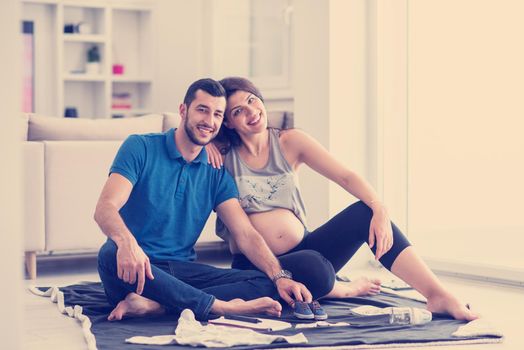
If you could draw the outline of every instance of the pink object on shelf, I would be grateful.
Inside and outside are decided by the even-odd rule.
[[[131,109],[131,104],[112,104],[112,109]]]
[[[124,66],[121,64],[113,64],[113,74],[116,75],[120,75],[124,74]]]

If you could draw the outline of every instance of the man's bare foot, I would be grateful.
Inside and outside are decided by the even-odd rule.
[[[324,297],[335,298],[344,298],[360,296],[375,295],[380,292],[380,279],[369,279],[365,277],[360,277],[350,282],[344,282],[336,281],[334,286],[331,292]]]
[[[157,315],[162,314],[166,311],[160,304],[154,301],[141,296],[135,293],[129,293],[124,300],[118,303],[108,317],[108,321],[114,321],[121,320],[125,316],[134,316]]]
[[[449,293],[445,293],[427,298],[427,309],[433,313],[447,314],[458,320],[472,321],[480,317],[479,315],[473,312],[463,304],[458,301],[454,296]]]
[[[273,316],[281,316],[282,307],[280,303],[268,297],[263,297],[256,299],[247,301],[240,299],[234,299],[226,302],[221,300],[216,299],[211,309],[211,312],[218,315],[222,315],[230,313],[239,314],[257,314],[261,313]]]

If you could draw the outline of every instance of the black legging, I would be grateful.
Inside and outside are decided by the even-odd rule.
[[[368,243],[370,222],[373,214],[371,209],[360,201],[351,205],[335,216],[326,223],[310,233],[306,233],[302,241],[294,248],[286,253],[277,256],[283,268],[293,273],[293,279],[302,283],[309,289],[315,300],[329,293],[333,288],[335,281],[335,275],[350,259],[363,243]],[[392,223],[393,237],[393,245],[389,251],[380,258],[380,262],[389,270],[396,258],[406,247],[410,246],[409,242],[396,225]],[[241,269],[258,269],[242,254],[233,254],[232,268]],[[376,252],[376,243],[371,251]]]

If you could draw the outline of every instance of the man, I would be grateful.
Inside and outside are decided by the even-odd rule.
[[[99,198],[94,217],[101,229],[109,238],[99,251],[98,270],[109,301],[116,306],[108,320],[118,320],[123,317],[166,312],[178,312],[186,308],[192,309],[198,319],[206,320],[210,313],[221,315],[228,313],[264,313],[280,316],[281,304],[266,296],[277,297],[276,291],[286,302],[291,303],[293,299],[310,302],[311,295],[304,285],[292,280],[281,266],[263,239],[251,225],[248,218],[240,206],[234,181],[224,169],[215,169],[207,163],[207,155],[203,147],[216,136],[221,125],[226,105],[225,91],[219,83],[210,79],[201,79],[191,84],[179,109],[182,127],[162,134],[132,135],[122,145],[111,168],[109,177]],[[243,253],[263,272],[222,269],[193,262],[195,257],[194,246],[210,213],[214,209],[233,234]]]

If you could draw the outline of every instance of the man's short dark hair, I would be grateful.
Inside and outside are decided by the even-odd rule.
[[[205,78],[196,81],[191,84],[188,89],[184,98],[183,102],[188,108],[192,102],[195,98],[196,93],[199,89],[215,97],[226,97],[226,92],[223,87],[219,82],[209,78]]]

